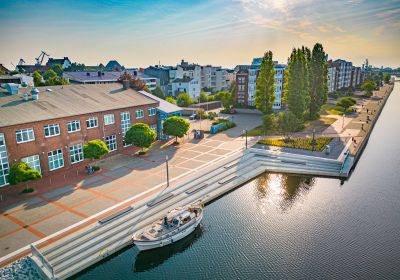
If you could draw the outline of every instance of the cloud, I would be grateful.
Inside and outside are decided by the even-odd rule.
[[[385,26],[384,25],[380,25],[380,26],[374,28],[373,31],[373,35],[375,36],[379,36],[383,35],[385,28]]]

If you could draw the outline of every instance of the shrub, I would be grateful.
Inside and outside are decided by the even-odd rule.
[[[18,162],[11,167],[9,173],[9,182],[11,185],[15,185],[21,182],[25,182],[38,179],[42,177],[40,173],[36,170],[32,169],[27,163],[23,162]]]
[[[126,144],[132,144],[138,147],[142,147],[142,151],[143,153],[144,149],[150,147],[152,143],[156,140],[156,133],[152,130],[150,128],[147,124],[141,123],[137,123],[133,125],[132,125],[130,129],[127,131],[124,139]]]
[[[84,156],[85,158],[96,159],[100,159],[106,154],[110,152],[104,141],[100,140],[91,140],[86,143],[83,148]]]
[[[182,137],[187,134],[188,131],[190,126],[190,123],[186,120],[180,117],[174,116],[173,116],[166,119],[163,124],[163,133],[167,135],[173,136],[177,137],[175,142],[177,142],[178,137]]]
[[[348,97],[344,97],[342,98],[335,104],[342,107],[346,110],[352,106],[356,104],[356,100],[354,98]]]
[[[32,188],[26,188],[22,190],[22,193],[31,193],[35,190]]]
[[[279,138],[271,139],[267,139],[259,140],[258,143],[259,144],[275,146],[293,148],[298,149],[311,150],[322,151],[326,148],[324,147],[331,142],[333,138],[329,137],[317,137],[319,138],[315,138],[314,147],[313,145],[312,138],[299,138],[283,139]]]

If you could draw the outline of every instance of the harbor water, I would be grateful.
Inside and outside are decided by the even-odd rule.
[[[367,146],[350,178],[343,182],[336,179],[289,176],[278,174],[265,174],[206,206],[202,225],[193,234],[173,245],[151,251],[139,253],[136,247],[131,247],[76,275],[74,279],[243,279],[400,279],[400,109],[400,84],[397,83],[372,133]]]

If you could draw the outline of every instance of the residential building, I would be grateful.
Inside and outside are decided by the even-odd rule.
[[[121,75],[123,74],[123,72],[103,71],[78,71],[74,72],[64,72],[63,74],[63,78],[70,82],[72,84],[101,84],[116,83]]]
[[[157,114],[154,113],[159,104],[155,99],[118,83],[110,84],[88,84],[41,87],[28,92],[28,88],[19,88],[19,94],[12,95],[2,92],[0,95],[0,186],[7,184],[7,176],[11,165],[20,161],[28,162],[34,168],[38,170],[45,176],[61,171],[84,167],[83,144],[90,140],[101,139],[105,142],[112,154],[119,153],[131,153],[137,149],[133,146],[127,146],[123,141],[124,135],[131,125],[138,122],[149,124],[151,128],[157,130]],[[7,104],[14,104],[8,107]],[[32,98],[27,95],[31,94]]]
[[[254,58],[251,65],[239,65],[235,67],[236,77],[236,91],[237,103],[242,104],[246,106],[255,106],[256,88],[256,83],[261,64],[262,58]],[[278,64],[278,62],[274,61],[274,67],[275,89],[275,101],[274,99],[273,109],[281,109],[282,105],[283,90],[284,78],[284,72],[286,68],[286,65]],[[247,88],[243,86],[243,78],[245,78],[247,84]],[[246,71],[240,71],[242,70],[248,70]]]
[[[17,65],[15,70],[16,70],[23,73],[33,73],[36,72],[34,71],[45,72],[51,69],[51,66],[45,65]]]
[[[190,64],[187,62],[183,60],[181,60],[181,64],[176,66],[182,68],[182,77],[176,77],[179,78],[188,77],[197,80],[199,85],[200,85],[201,81],[201,66],[197,64]]]
[[[339,70],[337,66],[331,61],[329,61],[328,64],[328,81],[327,79],[328,87],[328,93],[331,93],[336,91],[337,89],[338,78]]]
[[[130,68],[132,69],[126,69],[125,72],[130,74],[135,77],[145,82],[146,85],[148,89],[152,91],[156,89],[157,86],[159,86],[159,81],[156,77],[152,77],[144,73],[144,69]]]
[[[345,88],[347,88],[351,86],[351,85],[352,63],[341,59],[339,59],[332,62],[338,67],[338,72],[339,70],[337,85],[338,85],[338,89]]]
[[[347,88],[351,87],[355,88],[359,86],[363,81],[364,76],[361,67],[356,67],[351,64],[353,63],[340,59],[334,61],[330,60],[328,62],[328,92],[331,93],[343,88]]]
[[[217,67],[209,65],[205,65],[207,66],[201,66],[201,89],[205,90],[206,91],[215,92],[223,90],[226,90],[228,86],[227,81],[227,70],[223,69],[219,66]]]
[[[147,76],[153,77],[158,79],[158,85],[164,93],[166,95],[168,95],[168,87],[170,80],[170,67],[161,66],[155,65],[144,69],[144,74],[149,75]]]
[[[68,57],[63,57],[65,58],[57,59],[49,58],[47,64],[46,62],[46,66],[52,67],[56,65],[56,64],[60,64],[61,65],[63,69],[65,69],[71,66],[72,63],[71,62]]]
[[[353,66],[352,68],[351,79],[351,87],[356,88],[357,86],[361,84],[361,67],[357,67]]]
[[[176,96],[180,93],[188,93],[191,98],[194,99],[198,99],[200,95],[201,90],[200,85],[200,81],[196,79],[185,76],[182,78],[178,78],[172,81],[171,86],[171,90],[172,96]]]

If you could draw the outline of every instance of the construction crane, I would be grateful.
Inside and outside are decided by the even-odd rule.
[[[42,50],[40,54],[36,59],[36,64],[34,65],[39,66],[42,64],[42,63],[45,56],[49,57],[49,55],[45,52]]]

